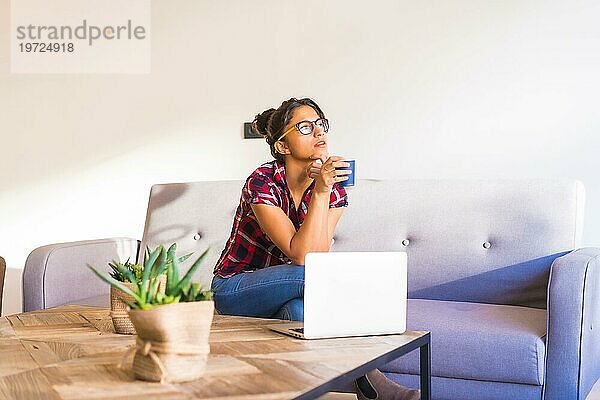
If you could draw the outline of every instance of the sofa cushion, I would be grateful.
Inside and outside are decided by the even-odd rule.
[[[546,331],[546,310],[523,307],[475,303],[414,299],[408,299],[407,328],[411,330],[426,330],[431,332],[432,375],[444,377],[542,385],[544,380],[545,337]],[[419,374],[419,359],[418,352],[413,352],[393,361],[380,369],[384,372]]]

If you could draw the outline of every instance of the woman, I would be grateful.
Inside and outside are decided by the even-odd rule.
[[[265,137],[275,160],[263,164],[252,173],[245,182],[229,239],[215,267],[212,287],[217,310],[223,314],[303,321],[304,259],[308,252],[329,252],[336,226],[348,204],[347,193],[340,183],[348,179],[350,171],[338,169],[350,166],[342,158],[328,155],[328,139],[329,123],[320,107],[309,98],[297,99],[293,98],[283,102],[279,108],[267,110],[255,117],[252,128]],[[377,370],[357,381],[359,398],[418,398],[403,395],[412,393],[388,380]],[[383,396],[388,392],[394,396]]]

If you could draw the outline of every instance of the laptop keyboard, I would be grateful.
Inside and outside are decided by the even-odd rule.
[[[304,333],[304,329],[302,328],[293,328],[289,330],[300,333]]]

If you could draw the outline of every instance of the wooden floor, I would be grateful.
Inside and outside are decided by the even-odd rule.
[[[357,398],[356,394],[348,393],[338,393],[330,392],[318,398],[318,400],[357,400]]]
[[[421,332],[409,332],[399,335],[306,341],[285,336],[267,329],[264,324],[272,324],[278,321],[238,317],[215,316],[210,338],[211,352],[204,377],[199,380],[182,384],[159,384],[135,380],[128,368],[119,369],[118,365],[129,348],[133,348],[135,336],[116,335],[106,309],[79,306],[66,306],[58,308],[0,318],[0,398],[89,399],[145,399],[159,397],[163,399],[220,399],[227,398],[243,400],[289,399],[311,391],[319,391],[330,381],[382,356],[425,334]],[[322,398],[328,400],[353,400],[356,395],[331,393]]]

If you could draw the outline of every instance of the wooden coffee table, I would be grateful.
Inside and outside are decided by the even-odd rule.
[[[205,375],[200,380],[179,384],[161,384],[135,380],[128,367],[132,361],[128,359],[123,370],[117,366],[134,343],[134,336],[115,335],[108,309],[82,306],[62,306],[56,308],[0,317],[0,398],[13,398],[74,399],[78,398],[99,399],[117,398],[206,399],[312,399],[350,383],[361,375],[415,349],[420,348],[422,399],[430,399],[430,337],[428,332],[409,331],[401,335],[392,335],[336,339],[302,340],[275,333],[264,326],[279,322],[275,320],[215,315],[210,338],[211,351]]]

